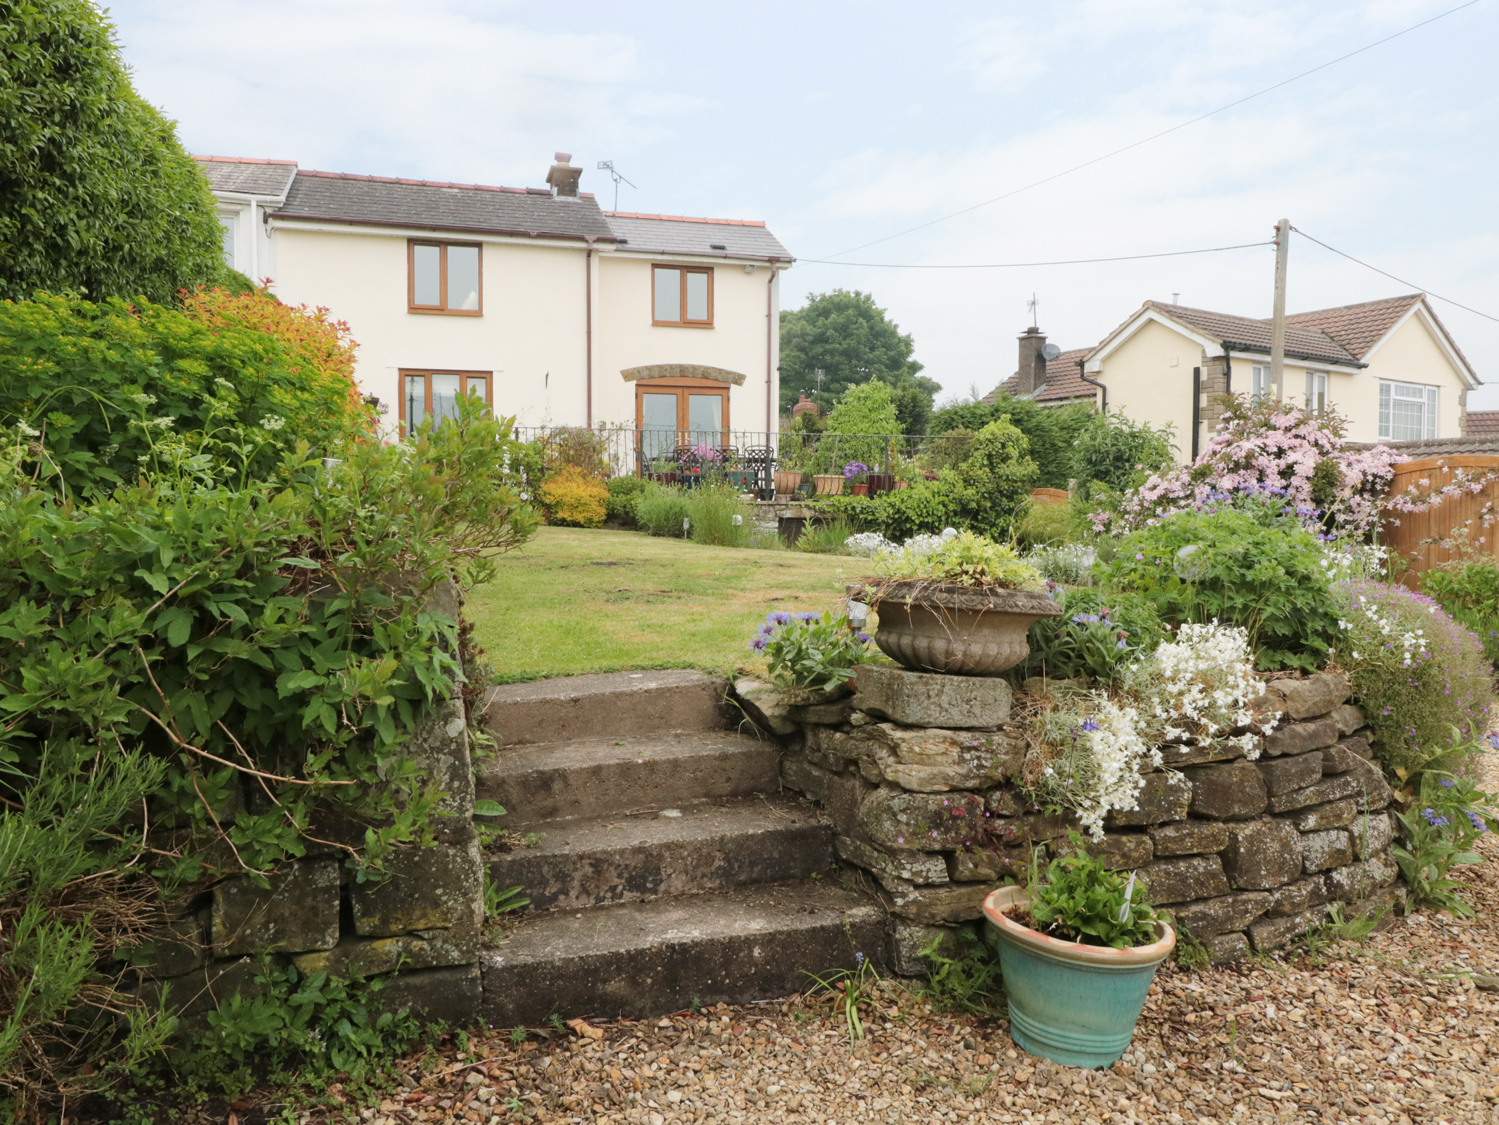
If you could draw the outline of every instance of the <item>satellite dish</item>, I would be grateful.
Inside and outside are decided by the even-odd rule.
[[[1044,359],[1049,362],[1058,359],[1062,353],[1060,348],[1053,343],[1045,343],[1041,350],[1041,354]]]

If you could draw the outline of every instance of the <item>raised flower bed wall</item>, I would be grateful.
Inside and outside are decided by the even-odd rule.
[[[1103,838],[1088,845],[1116,869],[1137,871],[1151,901],[1205,946],[1214,962],[1277,948],[1324,920],[1331,903],[1350,904],[1344,916],[1392,908],[1404,894],[1392,856],[1391,791],[1371,757],[1366,728],[1342,675],[1275,680],[1253,710],[1282,716],[1251,762],[1239,745],[1163,747],[1164,766],[1148,775],[1136,810],[1110,813]],[[1011,722],[1012,689],[1001,679],[934,675],[869,664],[858,669],[853,696],[813,706],[789,706],[763,682],[742,679],[735,687],[747,714],[786,743],[782,783],[821,802],[836,829],[841,859],[872,874],[896,922],[896,963],[903,972],[922,972],[919,950],[945,932],[937,927],[978,919],[983,898],[1008,876],[1021,877],[1037,843],[1055,852],[1078,821],[1028,808],[1017,784],[1026,755],[1025,734]]]

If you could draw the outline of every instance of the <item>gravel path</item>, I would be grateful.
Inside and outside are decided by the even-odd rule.
[[[1499,841],[1483,843],[1489,862],[1463,873],[1481,914],[1471,922],[1433,914],[1414,915],[1366,941],[1198,973],[1160,972],[1128,1055],[1110,1071],[1088,1072],[1038,1061],[1012,1046],[1005,1021],[946,1016],[892,982],[878,992],[879,1012],[866,1015],[867,1039],[853,1046],[827,1004],[803,999],[640,1021],[619,1021],[513,1045],[505,1033],[469,1044],[476,1066],[447,1059],[448,1073],[414,1077],[412,1087],[358,1113],[376,1125],[437,1121],[510,1122],[900,1122],[1499,1122],[1499,995],[1476,988],[1475,975],[1499,969]]]

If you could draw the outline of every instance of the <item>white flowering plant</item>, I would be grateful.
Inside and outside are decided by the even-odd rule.
[[[1237,746],[1251,759],[1258,755],[1257,735],[1247,729],[1258,721],[1248,704],[1266,691],[1266,683],[1257,675],[1247,633],[1242,627],[1221,625],[1216,621],[1209,624],[1184,624],[1173,641],[1162,643],[1151,656],[1131,666],[1125,674],[1123,688],[1141,714],[1145,729],[1152,738],[1167,742],[1228,743]],[[1274,724],[1274,718],[1263,718],[1260,729],[1269,730]]]

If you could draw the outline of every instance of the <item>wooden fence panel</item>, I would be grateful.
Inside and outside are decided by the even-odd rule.
[[[1483,552],[1499,560],[1499,525],[1483,527],[1479,514],[1485,504],[1499,501],[1499,480],[1493,480],[1477,492],[1448,498],[1432,510],[1414,513],[1396,512],[1386,517],[1382,534],[1385,543],[1410,565],[1401,580],[1415,589],[1422,573],[1453,558],[1450,548],[1429,542],[1434,539],[1449,541],[1470,519],[1469,542]],[[1499,474],[1499,455],[1469,454],[1417,459],[1396,465],[1388,495],[1393,496],[1414,489],[1436,488],[1451,481],[1456,470],[1465,469],[1474,474]]]

